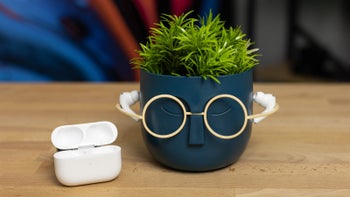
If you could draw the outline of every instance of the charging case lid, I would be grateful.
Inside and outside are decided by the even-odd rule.
[[[99,121],[101,122],[86,123],[71,125],[65,125],[55,128],[51,135],[51,140],[54,146],[59,149],[62,150],[76,149],[80,147],[91,146],[101,146],[113,143],[116,139],[118,135],[117,127],[112,123],[107,121]]]

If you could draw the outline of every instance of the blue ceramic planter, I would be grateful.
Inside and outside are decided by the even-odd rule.
[[[201,77],[182,77],[163,75],[158,75],[142,71],[141,72],[140,90],[141,94],[141,110],[144,110],[145,104],[158,95],[171,95],[179,99],[176,103],[172,98],[160,98],[153,101],[147,107],[147,111],[143,114],[149,130],[159,135],[164,136],[180,128],[176,135],[166,138],[160,138],[150,134],[143,124],[142,131],[144,141],[149,151],[157,161],[171,168],[187,171],[206,171],[213,170],[225,167],[237,161],[244,151],[248,143],[251,133],[251,126],[252,120],[245,117],[243,108],[236,100],[228,98],[220,98],[208,104],[211,99],[218,95],[231,95],[240,100],[246,109],[246,113],[250,116],[252,109],[253,95],[252,91],[253,87],[252,70],[239,74],[222,76],[218,77],[221,83],[219,84],[210,79],[205,80]],[[209,127],[220,135],[227,136],[233,135],[242,129],[241,133],[231,139],[223,139],[216,136],[207,128]],[[179,101],[185,109],[186,115],[180,106]],[[208,124],[206,125],[204,119],[206,119]],[[203,115],[205,110],[206,117]],[[184,122],[184,115],[186,118]]]

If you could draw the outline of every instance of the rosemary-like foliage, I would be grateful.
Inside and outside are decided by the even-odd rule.
[[[253,43],[248,39],[245,39],[245,36],[239,27],[233,28],[224,28],[225,22],[221,20],[218,14],[215,18],[211,12],[206,17],[192,18],[188,17],[191,12],[179,16],[167,15],[162,15],[161,22],[157,24],[157,28],[152,28],[146,44],[140,44],[141,48],[139,52],[140,57],[132,60],[136,67],[152,73],[158,74],[180,76],[201,76],[205,79],[209,78],[219,83],[217,76],[240,73],[248,70],[258,64],[256,49],[249,49]]]

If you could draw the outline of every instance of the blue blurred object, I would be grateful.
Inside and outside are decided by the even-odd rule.
[[[129,61],[120,49],[118,45],[103,24],[91,9],[86,5],[86,1],[80,0],[1,0],[0,5],[0,81],[19,81],[23,80],[42,81],[102,81],[133,80],[133,74],[130,68]]]
[[[208,15],[209,11],[212,11],[213,15],[217,15],[219,11],[220,3],[221,5],[221,0],[203,0],[202,2],[201,11],[200,9],[200,14],[201,16],[205,16]]]
[[[159,18],[155,19],[151,16],[159,16],[164,13],[173,14],[169,13],[171,5],[170,1],[155,0],[157,9],[149,9],[149,3],[146,7],[141,1],[107,0],[0,0],[0,81],[91,81],[95,82],[104,81],[131,81],[138,80],[138,72],[133,70],[129,59],[134,58],[138,42],[146,42],[148,34],[147,21],[158,22]],[[194,9],[198,15],[206,15],[211,9],[215,15],[222,10],[223,5],[221,0],[196,0],[191,3],[189,7],[183,8],[182,13]],[[183,1],[174,1],[173,3],[181,4]],[[157,12],[147,16],[146,12]],[[106,8],[114,8],[107,11]]]
[[[20,67],[11,65],[1,66],[1,63],[0,65],[0,82],[12,81],[23,82],[30,82],[34,81],[39,82],[44,82],[51,81],[53,80],[46,76],[43,76],[35,72],[31,72],[30,70],[23,69]]]

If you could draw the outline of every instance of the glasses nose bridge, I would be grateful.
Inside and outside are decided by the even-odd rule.
[[[185,114],[188,116],[204,116],[204,112],[186,112]]]

